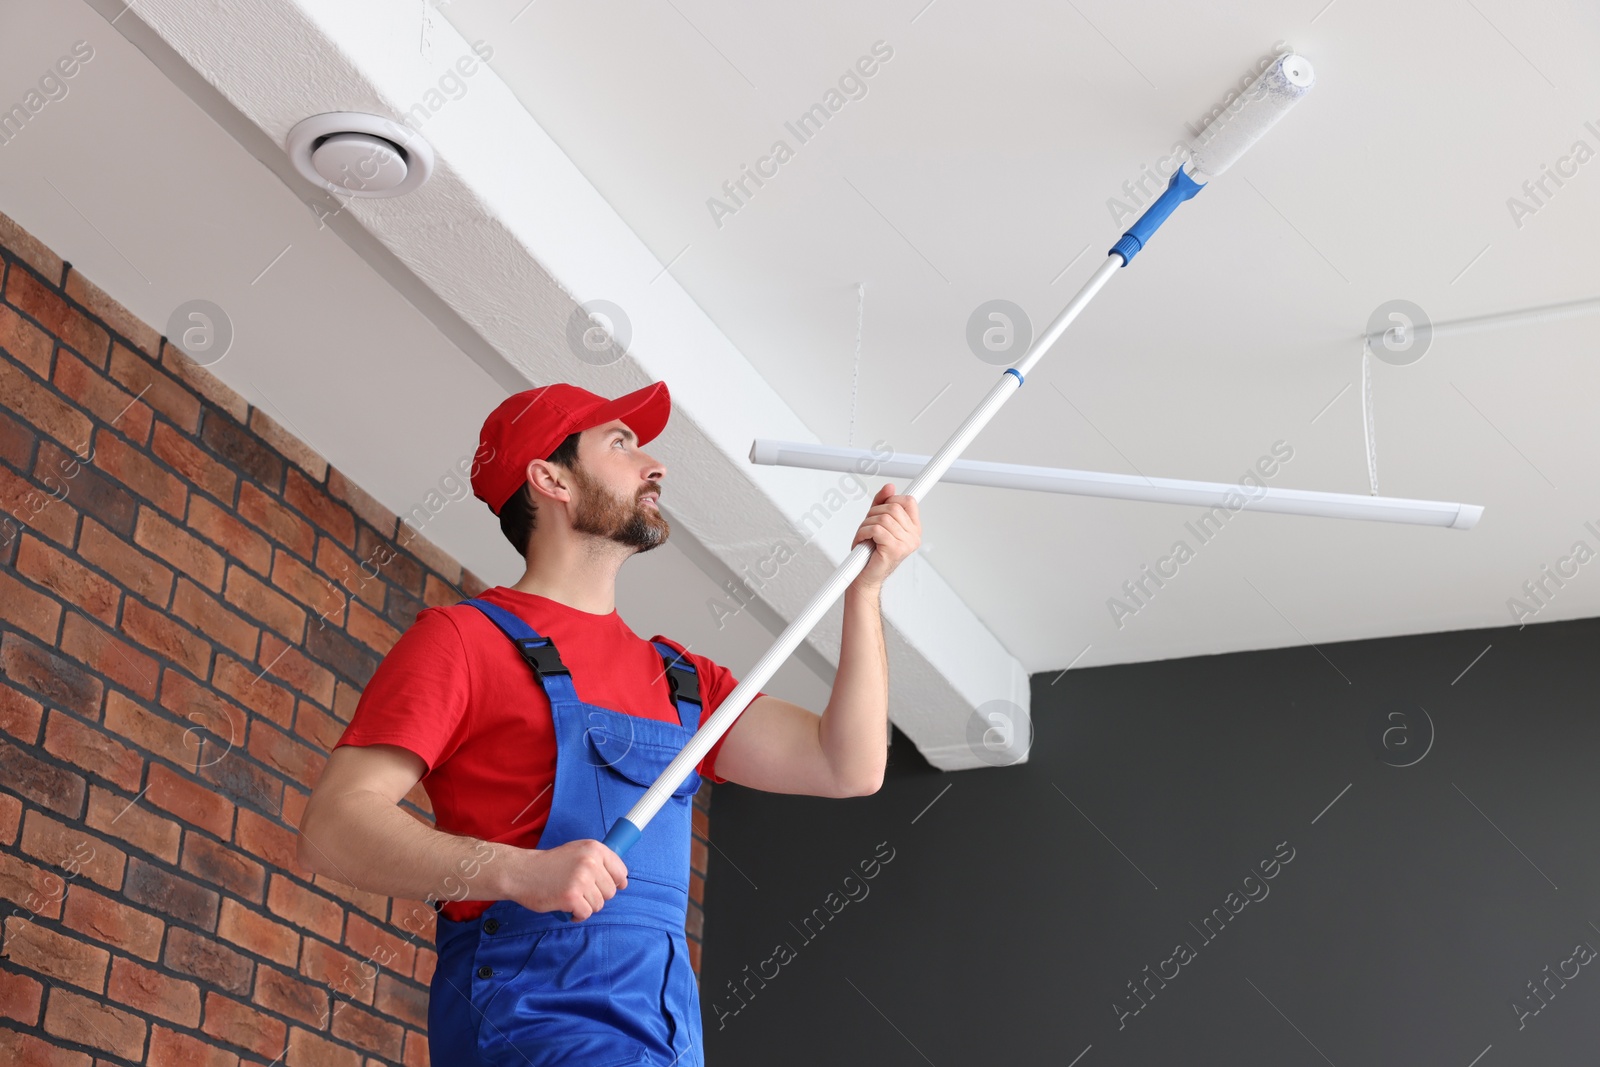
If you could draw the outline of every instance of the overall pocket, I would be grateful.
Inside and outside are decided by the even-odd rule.
[[[602,820],[607,829],[627,813],[679,753],[677,748],[644,740],[601,725],[586,731],[586,757],[593,765]],[[698,772],[693,772],[679,785],[623,858],[630,876],[678,887],[687,892],[692,821],[692,799],[700,784]]]

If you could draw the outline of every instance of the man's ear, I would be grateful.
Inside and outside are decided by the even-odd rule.
[[[543,459],[537,458],[530,461],[525,471],[525,477],[531,485],[531,491],[537,504],[540,497],[555,501],[570,502],[571,496],[566,470]]]

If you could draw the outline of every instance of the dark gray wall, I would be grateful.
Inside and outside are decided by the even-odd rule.
[[[1034,749],[1025,765],[941,774],[897,734],[885,787],[875,796],[841,801],[765,794],[726,784],[715,791],[702,988],[709,1064],[1073,1064],[1083,1067],[1162,1064],[1295,1065],[1528,1065],[1594,1063],[1600,1046],[1600,968],[1586,959],[1600,944],[1600,619],[1087,669],[1033,678]],[[885,841],[894,857],[865,881],[858,869]],[[1520,1018],[1514,1004],[1538,1007],[1527,983],[1539,981],[1548,1006]],[[1142,1010],[1127,985],[1165,971],[1165,987],[1149,977]],[[1276,877],[1245,881],[1264,860]],[[744,982],[744,1007],[728,982]]]

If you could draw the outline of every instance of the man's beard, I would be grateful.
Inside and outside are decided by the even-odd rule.
[[[634,548],[641,552],[648,551],[667,541],[671,526],[660,512],[645,505],[636,497],[631,500],[625,500],[609,493],[604,485],[588,476],[581,466],[575,466],[571,472],[580,492],[573,518],[573,527],[578,532],[606,538]]]

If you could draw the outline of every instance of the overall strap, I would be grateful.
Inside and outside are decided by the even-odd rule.
[[[702,700],[697,673],[690,661],[664,642],[657,641],[652,643],[662,658],[672,696],[679,713],[681,726],[693,731],[698,728],[702,706]]]
[[[498,606],[479,599],[470,599],[460,602],[477,608],[499,627],[512,642],[532,669],[552,704],[577,702],[578,698],[569,669],[562,662],[558,651],[552,639],[542,636],[517,615]]]

